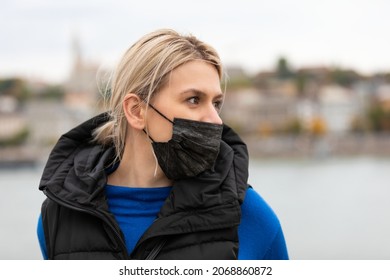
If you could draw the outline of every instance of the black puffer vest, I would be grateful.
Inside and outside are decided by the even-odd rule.
[[[219,156],[213,171],[207,171],[194,178],[175,181],[170,194],[160,211],[158,217],[142,236],[131,254],[127,254],[123,235],[114,217],[109,211],[104,190],[107,180],[106,170],[113,162],[114,149],[92,143],[92,131],[107,120],[107,114],[102,114],[84,123],[62,136],[51,153],[43,173],[39,188],[48,196],[42,206],[42,216],[48,259],[238,259],[238,227],[241,217],[241,204],[246,193],[248,172],[248,158],[246,146],[236,134],[228,127],[224,127]]]

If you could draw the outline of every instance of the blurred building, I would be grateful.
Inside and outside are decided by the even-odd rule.
[[[225,122],[236,129],[242,132],[248,132],[253,131],[256,127],[259,120],[257,115],[258,113],[258,109],[260,106],[262,98],[258,90],[251,88],[241,89],[228,92],[223,105],[222,116]]]
[[[20,112],[19,107],[19,103],[15,97],[11,96],[4,95],[0,95],[0,143],[5,143],[12,140],[14,138],[19,134],[20,134],[27,129],[27,123],[26,119]]]
[[[1,113],[0,111],[0,120],[1,118],[0,127],[0,143],[4,143],[16,141],[18,136],[21,135],[27,131],[27,123],[26,118],[22,115],[18,113]]]
[[[319,90],[318,95],[318,103],[321,117],[326,122],[327,132],[332,133],[343,133],[348,132],[351,128],[352,123],[355,118],[359,115],[359,100],[357,95],[350,89],[335,84],[331,85],[324,86]]]
[[[390,84],[383,84],[379,86],[376,91],[376,98],[379,104],[386,112],[390,112]]]
[[[73,61],[73,67],[68,79],[65,83],[65,91],[64,102],[66,106],[77,110],[86,111],[96,108],[99,98],[99,93],[96,76],[99,68],[97,64],[88,62],[86,60],[83,56],[79,38],[76,35],[73,39],[72,47]]]
[[[246,133],[257,132],[263,134],[268,134],[278,130],[284,129],[287,123],[296,117],[297,112],[296,111],[297,101],[295,97],[289,94],[290,91],[286,94],[281,93],[277,94],[276,93],[270,94],[254,88],[245,88],[229,92],[224,104],[223,113],[223,120],[241,132]]]

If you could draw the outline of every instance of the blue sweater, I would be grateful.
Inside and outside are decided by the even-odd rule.
[[[238,258],[242,260],[267,260],[288,259],[288,255],[284,237],[278,218],[269,206],[254,189],[248,188],[245,199],[242,205],[242,219],[238,229],[239,241],[239,253]],[[165,200],[168,197],[171,187],[152,188],[131,188],[107,185],[106,192],[109,208],[115,217],[124,235],[127,248],[129,255],[139,239],[148,227],[152,224]],[[38,222],[38,237],[41,249],[44,259],[47,259],[45,240],[41,215]]]

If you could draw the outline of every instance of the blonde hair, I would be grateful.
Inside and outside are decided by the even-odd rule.
[[[110,117],[108,121],[94,131],[94,140],[103,145],[114,145],[116,152],[116,160],[121,160],[125,144],[127,122],[123,110],[122,103],[124,98],[127,93],[135,93],[148,104],[153,97],[167,82],[170,73],[179,66],[187,62],[195,60],[202,60],[214,65],[219,75],[221,81],[223,73],[220,59],[216,51],[212,47],[196,38],[192,35],[180,35],[176,31],[168,29],[161,29],[144,36],[128,49],[123,56],[116,69],[113,77],[109,91],[105,94],[107,110]]]

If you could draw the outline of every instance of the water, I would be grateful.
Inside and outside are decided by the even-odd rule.
[[[303,160],[284,160],[252,161],[250,165],[250,183],[266,200],[278,215],[283,227],[291,259],[390,259],[390,186],[390,159],[364,158],[355,158],[351,159]],[[42,168],[33,169],[8,169],[0,170],[0,188],[2,192],[0,208],[0,259],[42,259],[36,236],[36,226],[41,204],[45,196],[37,188]]]
[[[40,206],[44,199],[44,194],[37,190],[42,169],[40,168],[30,168],[28,169],[0,169],[0,189],[2,194],[0,198],[0,259],[23,259],[27,260],[34,259],[40,259],[42,258],[37,240],[36,229],[38,219],[40,211]]]
[[[255,188],[266,200],[278,215],[283,227],[288,246],[291,259],[390,259],[390,159],[360,158],[352,159],[331,159],[319,161],[284,161],[252,162],[250,170],[250,176]]]

